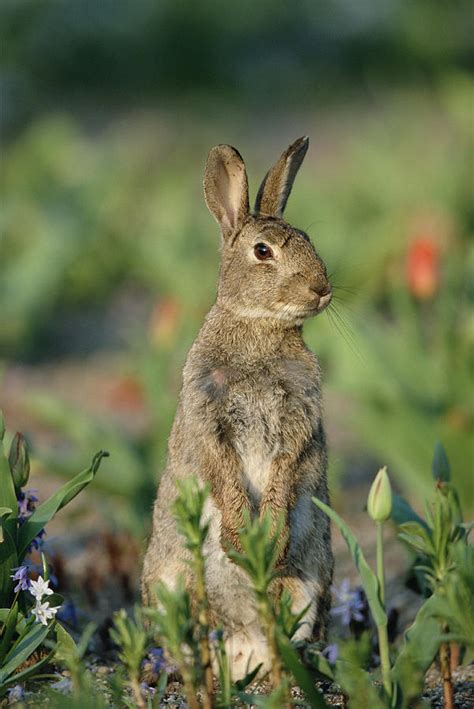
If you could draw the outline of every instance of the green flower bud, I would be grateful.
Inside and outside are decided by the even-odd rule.
[[[28,481],[30,472],[30,462],[26,442],[23,434],[17,432],[12,441],[8,459],[14,483],[16,489],[20,489],[26,485]]]
[[[387,520],[390,516],[392,508],[392,493],[390,481],[387,472],[386,465],[378,471],[378,472],[372,484],[369,494],[367,504],[367,510],[370,517],[377,522],[382,522]]]

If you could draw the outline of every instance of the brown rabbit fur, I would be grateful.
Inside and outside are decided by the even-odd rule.
[[[328,520],[310,500],[315,495],[328,503],[326,443],[322,421],[320,370],[316,356],[306,348],[302,335],[302,321],[321,312],[330,303],[331,293],[325,266],[305,233],[288,225],[281,217],[295,177],[308,147],[308,138],[301,138],[291,145],[265,177],[257,197],[254,213],[250,214],[246,168],[238,151],[224,144],[211,149],[207,163],[204,184],[206,202],[222,231],[222,259],[217,297],[189,353],[183,374],[183,387],[169,442],[169,453],[154,509],[153,530],[144,562],[142,585],[144,603],[154,604],[153,586],[160,580],[172,587],[180,573],[190,582],[183,541],[178,534],[170,507],[176,495],[175,480],[193,475],[210,484],[211,494],[204,512],[211,525],[206,546],[206,578],[212,614],[225,628],[234,677],[243,677],[248,666],[262,662],[268,667],[267,647],[258,622],[251,589],[244,573],[223,552],[229,543],[240,549],[238,533],[246,509],[253,517],[269,511],[275,518],[283,512],[289,541],[280,558],[281,584],[291,592],[295,612],[310,605],[298,634],[299,639],[324,638],[328,619],[333,563]]]

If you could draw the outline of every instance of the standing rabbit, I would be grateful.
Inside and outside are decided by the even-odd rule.
[[[222,236],[222,259],[217,297],[189,353],[183,372],[183,387],[169,442],[168,459],[154,508],[153,529],[145,559],[142,580],[144,603],[154,604],[153,586],[160,580],[172,587],[179,575],[190,576],[185,551],[170,508],[176,495],[175,480],[193,475],[210,484],[211,492],[205,513],[211,525],[205,549],[207,586],[212,615],[224,625],[234,678],[243,677],[248,666],[262,662],[268,667],[268,650],[258,622],[252,593],[245,573],[226,557],[224,550],[230,543],[240,549],[238,534],[246,509],[253,517],[270,511],[274,519],[283,512],[289,541],[280,558],[281,585],[290,591],[295,612],[309,606],[297,635],[299,639],[324,638],[328,619],[333,563],[328,520],[311,501],[313,495],[328,503],[326,443],[322,420],[320,373],[318,361],[302,340],[303,320],[321,312],[331,301],[331,289],[325,266],[305,233],[287,224],[282,216],[293,182],[309,145],[306,136],[292,143],[265,177],[257,195],[254,212],[250,213],[246,169],[239,152],[229,145],[218,145],[209,152],[203,187],[207,206],[220,225]]]

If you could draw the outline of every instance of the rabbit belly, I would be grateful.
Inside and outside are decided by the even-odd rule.
[[[267,485],[271,472],[273,459],[278,455],[281,438],[281,421],[284,409],[283,402],[285,392],[272,382],[260,383],[259,388],[255,392],[256,384],[254,380],[241,385],[240,391],[234,396],[229,397],[228,408],[228,417],[233,433],[233,445],[241,460],[243,479],[254,507],[258,508],[263,492]]]
[[[257,450],[252,446],[246,446],[240,453],[243,467],[244,477],[249,494],[254,505],[258,505],[269,477],[271,466],[272,458],[265,450]]]

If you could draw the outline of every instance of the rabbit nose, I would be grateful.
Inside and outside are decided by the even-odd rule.
[[[329,282],[324,282],[326,283],[319,283],[311,287],[310,289],[321,298],[323,297],[331,294],[332,290],[331,286]]]

